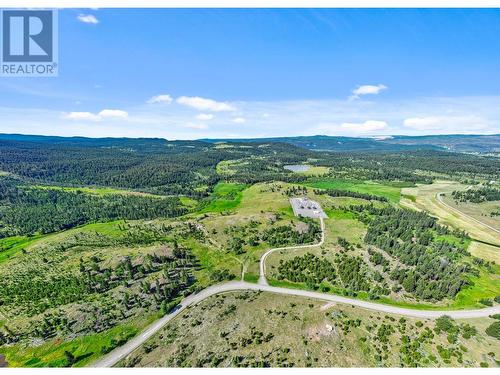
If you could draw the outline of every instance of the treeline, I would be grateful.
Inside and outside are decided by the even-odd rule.
[[[348,255],[357,248],[344,239],[339,237],[338,243],[343,249],[334,256],[333,263],[310,254],[280,263],[277,277],[295,282],[304,282],[312,289],[325,288],[325,283],[343,288],[348,293],[367,292],[370,298],[377,298],[381,295],[387,295],[391,293],[390,280],[394,292],[398,292],[402,289],[420,299],[431,300],[440,300],[453,297],[470,283],[470,277],[478,274],[477,266],[489,267],[487,263],[475,258],[471,261],[466,249],[468,237],[464,232],[450,229],[437,223],[436,219],[423,212],[396,208],[388,205],[381,208],[368,204],[347,207],[368,228],[363,241],[368,245],[368,258],[370,263],[381,268],[381,272],[368,266],[362,257]],[[391,266],[390,258],[396,260],[396,266]],[[382,249],[387,255],[380,252],[374,248]],[[454,237],[453,242],[446,239],[450,237]]]
[[[315,152],[283,142],[232,142],[223,147],[218,144],[200,141],[169,141],[162,139],[98,139],[21,136],[0,136],[0,171],[9,172],[37,182],[54,183],[76,186],[89,185],[118,187],[162,194],[182,194],[200,197],[207,194],[200,186],[211,188],[222,179],[226,178],[234,182],[249,183],[278,180],[290,182],[300,182],[308,177],[284,170],[283,165],[301,163],[312,158],[316,159],[315,165],[330,167],[332,176],[377,180],[405,182],[409,184],[432,182],[432,177],[423,172],[434,172],[453,177],[469,178],[482,177],[495,180],[500,174],[497,158],[439,151],[374,152]],[[232,166],[236,173],[223,177],[216,173],[216,164],[227,159],[245,161]]]
[[[12,343],[27,339],[39,338],[46,340],[57,335],[69,335],[100,332],[113,327],[121,321],[127,319],[131,311],[143,309],[167,313],[176,305],[178,296],[190,293],[190,289],[196,281],[191,271],[197,267],[197,261],[188,250],[176,246],[171,255],[148,254],[143,257],[135,257],[125,256],[114,265],[106,265],[97,255],[85,260],[80,259],[77,271],[66,272],[46,278],[35,275],[17,275],[1,280],[0,300],[4,308],[21,310],[27,317],[36,316],[27,327],[20,329],[7,327],[0,336],[0,344]],[[55,309],[71,303],[86,301],[92,295],[106,296],[100,305],[103,310],[82,309],[77,323],[72,315]],[[127,287],[119,293],[107,294],[113,289],[119,286]],[[103,348],[103,353],[107,352],[107,348]]]
[[[262,230],[258,227],[262,224],[258,221],[252,220],[244,225],[232,225],[225,228],[224,233],[230,237],[226,244],[226,250],[234,253],[238,255],[245,252],[245,246],[256,247],[264,242],[273,247],[298,245],[314,243],[320,241],[321,230],[318,222],[310,218],[301,218],[300,222],[303,226],[303,228],[298,229],[296,223],[276,225],[273,220],[272,226]],[[280,219],[278,214],[276,220]]]
[[[286,261],[280,260],[280,263],[278,267],[278,279],[282,280],[285,279],[294,282],[304,282],[309,289],[317,289],[319,284],[325,281],[334,284],[337,277],[335,268],[333,264],[310,253],[306,253],[305,255],[292,258]]]
[[[496,180],[500,174],[500,169],[498,158],[450,152],[427,150],[417,150],[401,152],[367,152],[325,153],[315,164],[330,167],[334,176],[387,181],[401,181],[411,183],[431,183],[433,178],[420,171],[433,172],[445,175],[451,178],[466,177],[473,178],[480,177],[492,180]]]
[[[500,190],[494,187],[488,186],[484,186],[477,189],[469,189],[462,191],[453,191],[451,195],[455,201],[466,202],[479,203],[489,201],[496,201],[500,200]]]
[[[314,193],[319,195],[324,194],[328,195],[332,197],[350,197],[363,199],[368,200],[374,200],[383,202],[387,202],[388,200],[386,197],[374,195],[366,193],[361,193],[352,191],[336,189],[325,189],[327,190],[319,189],[314,189]]]
[[[255,143],[235,143],[228,147],[220,147],[215,144],[199,141],[169,141],[162,139],[102,139],[39,137],[28,136],[24,137],[4,136],[0,138],[0,171],[8,172],[36,182],[54,183],[72,186],[110,186],[167,195],[179,194],[202,197],[223,178],[216,173],[216,167],[219,162],[226,160],[250,160],[250,165],[242,166],[234,178],[236,182],[249,183],[274,180],[299,181],[304,177],[282,169],[283,164],[300,162],[312,155],[311,151],[282,143],[265,144]],[[208,188],[206,191],[198,187]]]
[[[29,187],[12,178],[0,178],[0,238],[15,235],[32,235],[36,233],[48,233],[71,228],[85,223],[123,219],[151,219],[161,217],[173,217],[185,214],[187,210],[181,203],[177,197],[170,197],[160,198],[144,196],[115,194],[104,195],[100,196],[79,191],[70,191],[59,189]]]
[[[391,278],[399,283],[406,291],[424,299],[440,300],[444,298],[453,298],[461,289],[469,284],[468,277],[475,272],[469,263],[462,260],[467,253],[464,247],[456,246],[449,242],[439,239],[439,235],[453,235],[463,242],[467,239],[467,235],[459,231],[451,231],[446,227],[439,225],[436,219],[422,212],[391,207],[377,208],[371,205],[351,206],[351,210],[358,213],[359,219],[367,225],[367,232],[364,239],[365,243],[376,246],[401,262],[404,266],[392,270],[390,274]],[[372,254],[373,262],[378,263],[384,263],[380,257]]]
[[[298,150],[291,155],[287,147],[280,148],[280,153],[276,149],[276,154],[272,156],[261,158],[250,157],[242,160],[245,161],[231,167],[236,172],[231,176],[226,178],[227,181],[248,184],[252,184],[260,182],[280,181],[292,183],[304,182],[308,177],[282,168],[290,161],[304,160],[308,150]],[[278,145],[272,145],[274,150]]]
[[[265,231],[262,236],[262,240],[267,242],[270,246],[277,247],[289,246],[297,244],[308,244],[318,242],[321,234],[321,229],[319,224],[314,219],[308,218],[301,218],[302,221],[307,223],[307,230],[298,231],[293,225],[282,225],[270,228]]]
[[[286,261],[280,260],[277,277],[278,280],[287,280],[298,283],[304,283],[309,289],[320,290],[327,293],[330,289],[329,285],[343,289],[345,295],[356,296],[358,292],[367,292],[370,299],[377,299],[381,295],[388,295],[390,291],[383,277],[376,271],[372,272],[360,256],[353,256],[343,253],[335,255],[333,262],[310,253],[307,253],[302,256],[295,257]]]

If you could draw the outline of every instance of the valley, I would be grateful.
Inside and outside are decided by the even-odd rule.
[[[500,307],[500,278],[498,226],[497,201],[454,203],[451,193],[466,189],[472,180],[484,185],[499,178],[495,157],[431,153],[422,169],[414,170],[411,158],[421,158],[420,153],[386,154],[383,164],[378,154],[363,153],[344,155],[313,151],[282,143],[222,143],[184,142],[136,144],[131,140],[118,141],[62,139],[55,148],[3,139],[0,169],[9,172],[0,177],[0,275],[0,352],[10,367],[58,367],[102,364],[136,366],[207,366],[352,366],[446,366],[495,366],[499,340],[486,333]],[[323,215],[302,216],[290,203],[307,197]],[[455,316],[454,326],[447,336],[436,332],[436,321],[445,315]],[[407,343],[393,348],[376,333],[382,328]],[[463,166],[443,173],[440,163],[444,157]],[[19,149],[43,160],[26,166]],[[81,163],[82,154],[99,157],[99,173],[92,162]],[[233,328],[227,333],[215,323],[220,309],[231,311],[219,318],[222,325]],[[135,161],[125,167],[131,179],[123,181],[122,168],[132,157]],[[312,168],[289,170],[283,166],[306,164]],[[65,147],[70,147],[66,159],[56,159]],[[324,309],[322,300],[335,302],[333,309]],[[293,332],[285,346],[281,332]],[[412,340],[418,340],[420,357],[414,358],[415,345]],[[148,331],[147,339],[127,348]],[[270,332],[270,325],[283,325],[287,327]],[[102,142],[115,142],[113,149],[104,148]],[[178,325],[183,325],[182,334],[161,333],[179,330]],[[227,344],[234,353],[227,357]],[[278,347],[290,349],[280,353]]]

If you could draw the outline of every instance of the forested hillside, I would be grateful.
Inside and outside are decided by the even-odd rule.
[[[260,277],[260,258],[271,248],[292,247],[295,251],[278,250],[266,258],[266,278],[271,285],[306,289],[416,308],[476,308],[499,303],[498,264],[468,246],[477,239],[455,226],[442,223],[425,212],[403,208],[403,200],[419,202],[420,197],[403,191],[452,181],[457,190],[451,197],[470,204],[494,202],[498,195],[495,182],[500,173],[498,158],[436,150],[319,152],[283,142],[249,141],[239,142],[169,141],[162,139],[99,139],[4,135],[0,137],[0,353],[8,363],[21,366],[83,366],[125,343],[155,320],[172,310],[183,298],[210,285],[236,279],[255,283]],[[304,195],[319,203],[327,217],[321,226],[318,219],[295,217],[289,199]],[[318,246],[296,248],[305,244]]]
[[[0,171],[11,173],[31,181],[72,185],[84,185],[107,186],[140,190],[161,194],[180,194],[196,196],[204,196],[220,179],[216,169],[218,162],[251,157],[253,174],[242,174],[238,178],[244,180],[264,180],[293,174],[281,168],[283,164],[303,161],[313,153],[287,144],[242,144],[231,147],[221,147],[209,143],[194,141],[168,141],[161,139],[103,139],[18,136],[4,136],[0,141]],[[261,158],[267,158],[263,164]]]

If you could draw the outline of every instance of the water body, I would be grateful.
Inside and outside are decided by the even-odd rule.
[[[293,172],[304,172],[308,171],[311,167],[307,165],[285,165],[283,168],[287,170],[289,170]]]

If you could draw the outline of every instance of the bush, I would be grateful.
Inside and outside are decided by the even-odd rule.
[[[482,304],[486,306],[491,306],[489,307],[493,306],[493,301],[490,299],[481,299],[479,302]]]
[[[436,320],[435,329],[438,334],[442,331],[447,332],[448,332],[452,331],[454,327],[453,320],[451,317],[445,315],[440,317]]]
[[[226,269],[221,269],[223,270],[216,270],[211,273],[210,276],[211,281],[218,282],[235,279],[235,275],[230,272],[230,271]]]
[[[493,323],[488,327],[487,327],[485,331],[488,335],[500,340],[500,321],[497,321]]]

